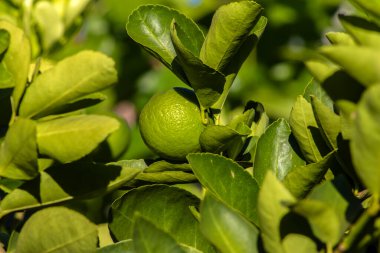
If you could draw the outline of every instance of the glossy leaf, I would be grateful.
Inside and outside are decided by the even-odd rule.
[[[105,246],[101,248],[97,249],[96,253],[135,253],[133,242],[131,239],[122,241],[109,245]]]
[[[200,227],[204,235],[223,253],[254,253],[258,252],[258,246],[259,230],[238,212],[230,208],[214,197],[210,193],[206,193],[201,206],[201,216]]]
[[[5,139],[1,144],[0,149],[0,176],[12,179],[29,180],[38,175],[37,153],[36,130],[36,123],[31,120],[20,118],[18,118],[11,126],[8,130]]]
[[[176,53],[170,38],[170,26],[173,20],[180,26],[182,31],[186,31],[186,37],[181,35],[181,40],[185,48],[192,52],[194,56],[198,56],[204,40],[204,35],[197,25],[193,21],[177,11],[161,5],[144,5],[135,10],[129,17],[126,28],[129,36],[134,40],[141,45],[151,54],[161,61],[166,66],[170,69],[181,79],[186,82],[186,78],[181,68],[179,68],[177,60],[175,59]]]
[[[312,107],[302,96],[298,96],[297,100],[294,105],[291,111],[290,116],[289,122],[293,133],[296,138],[299,145],[304,156],[308,162],[317,162],[322,159],[322,156],[326,154],[328,149],[326,145],[323,141],[322,137],[318,129],[318,126],[313,113]]]
[[[279,119],[268,127],[266,131],[260,138],[257,145],[257,149],[254,162],[253,168],[254,177],[261,186],[268,170],[272,170],[278,179],[282,181],[289,172],[294,168],[305,164],[305,161],[298,155],[294,149],[294,145],[296,145],[295,140],[290,138],[291,132],[289,124],[283,119]]]
[[[200,54],[200,59],[207,65],[223,73],[225,68],[230,64],[232,58],[233,58],[249,35],[260,16],[262,9],[260,5],[252,1],[243,1],[239,2],[235,2],[224,5],[217,10],[214,14],[210,28],[203,45]]]
[[[9,46],[2,59],[1,62],[2,67],[5,68],[11,78],[4,82],[0,82],[0,88],[10,88],[14,87],[13,94],[13,101],[15,109],[17,109],[21,98],[25,89],[26,85],[27,78],[29,70],[29,66],[31,59],[31,50],[30,43],[28,39],[23,30],[12,24],[6,21],[0,21],[0,29],[6,30],[10,35],[10,41]]]
[[[133,234],[133,238],[134,248],[136,252],[143,253],[165,252],[182,253],[186,253],[179,245],[174,238],[164,231],[157,227],[152,223],[146,219],[138,215],[134,222]]]
[[[378,99],[380,96],[380,85],[376,85],[367,89],[358,105],[356,112],[356,117],[354,123],[350,145],[353,161],[356,171],[362,181],[369,190],[374,194],[380,194],[380,172],[378,168],[380,161],[380,131],[379,127],[380,121],[380,100]]]
[[[339,45],[352,46],[356,45],[355,41],[354,40],[349,34],[342,32],[330,32],[326,33],[327,40],[329,40],[331,44],[335,45]]]
[[[362,85],[367,86],[367,87],[380,82],[380,73],[377,71],[380,67],[380,50],[367,47],[349,46],[327,46],[321,48],[322,54],[334,62],[338,64],[344,68],[350,75],[362,83]],[[352,61],[353,58],[356,61]]]
[[[283,182],[287,188],[295,197],[300,198],[304,197],[314,186],[321,182],[321,181],[333,162],[335,158],[335,151],[333,151],[327,155],[321,160],[315,163],[312,163],[294,168],[290,173],[288,173]]]
[[[37,140],[40,153],[58,160],[63,163],[71,162],[79,159],[93,151],[107,136],[119,127],[119,122],[115,119],[110,117],[98,115],[78,115],[76,116],[72,116],[60,118],[48,121],[40,122],[37,127]]]
[[[24,184],[4,197],[0,204],[0,217],[12,212],[27,209],[39,207],[70,200],[74,198],[96,196],[113,190],[125,183],[133,179],[136,175],[142,171],[140,164],[135,161],[128,162],[122,164],[114,163],[109,165],[105,165],[88,163],[78,163],[63,165],[59,165],[51,167],[40,173],[38,177]]]
[[[29,218],[23,227],[19,236],[17,244],[17,252],[21,253],[36,252],[76,252],[80,253],[95,252],[97,241],[97,227],[83,216],[75,211],[62,207],[50,207],[42,210],[36,213]]]
[[[23,99],[19,112],[21,116],[38,118],[49,114],[53,111],[65,105],[66,103],[106,88],[115,82],[117,78],[116,70],[114,68],[114,63],[112,59],[100,53],[89,51],[83,51],[75,55],[66,58],[50,69],[37,76],[33,83],[28,88]]]
[[[248,136],[251,132],[250,128],[246,125],[242,126],[241,131],[237,131],[227,126],[217,125],[208,125],[200,135],[200,142],[202,149],[208,152],[219,153],[223,151],[229,147],[230,143],[236,139],[244,136]]]
[[[47,51],[63,36],[64,32],[64,25],[53,3],[46,1],[40,1],[35,4],[33,12],[34,12],[35,20],[40,37],[42,48]]]
[[[171,26],[171,36],[172,42],[176,52],[178,60],[181,66],[190,85],[194,89],[200,103],[204,108],[208,108],[212,106],[219,98],[222,94],[225,82],[225,78],[223,74],[212,68],[206,65],[196,56],[188,49],[182,44],[182,42],[178,36],[177,31],[182,28],[176,23],[174,21]]]
[[[337,149],[338,146],[337,143],[338,136],[341,131],[341,121],[339,116],[333,112],[330,108],[325,105],[315,96],[311,96],[311,102],[316,121],[323,136],[326,142],[331,149],[332,150]]]
[[[258,224],[257,209],[257,200],[259,188],[257,181],[248,174],[242,167],[232,160],[219,155],[205,153],[200,154],[189,154],[187,158],[196,176],[202,185],[217,197],[229,206],[243,214],[246,218],[256,224]]]
[[[360,17],[350,16],[345,16],[341,15],[339,17],[342,24],[345,29],[354,37],[356,41],[358,41],[360,45],[367,46],[375,48],[380,48],[380,27],[377,25],[365,19]]]
[[[258,203],[258,213],[260,222],[260,226],[264,247],[267,252],[272,252],[281,253],[285,252],[282,245],[282,238],[280,229],[281,221],[285,215],[289,212],[289,209],[283,204],[286,203],[290,204],[295,203],[295,199],[289,192],[278,180],[271,170],[269,171],[266,176],[259,194]]]
[[[188,192],[178,188],[165,185],[152,185],[136,188],[128,192],[118,199],[112,204],[111,211],[112,219],[109,224],[111,232],[118,241],[133,238],[133,221],[137,212],[143,217],[151,222],[156,226],[172,236],[178,243],[190,246],[205,252],[215,252],[213,248],[202,235],[198,227],[198,222],[193,215],[189,207],[197,207],[200,200]]]

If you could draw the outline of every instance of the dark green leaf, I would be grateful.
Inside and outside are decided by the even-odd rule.
[[[170,235],[179,243],[187,245],[198,249],[204,252],[215,252],[212,246],[206,240],[201,233],[198,227],[198,222],[191,212],[189,207],[199,207],[199,199],[186,191],[175,187],[171,187],[164,185],[154,185],[136,188],[128,192],[112,204],[111,213],[113,218],[110,222],[109,226],[112,233],[118,241],[133,238],[133,221],[136,212]]]
[[[78,163],[63,165],[59,165],[51,167],[40,173],[38,177],[24,184],[7,195],[0,203],[0,217],[15,211],[44,206],[69,200],[75,198],[96,196],[113,190],[125,183],[133,179],[136,175],[142,171],[141,167],[141,163],[146,164],[142,161],[133,161],[120,163],[113,163],[109,165],[105,165],[88,163]]]
[[[97,241],[97,229],[96,225],[92,223],[79,213],[63,207],[51,207],[40,211],[31,216],[23,227],[19,236],[17,246],[17,252],[21,253],[38,252],[75,252],[82,253],[95,252]]]
[[[179,245],[171,235],[160,229],[146,219],[141,216],[137,215],[134,222],[133,237],[134,248],[136,252],[143,253],[167,252],[180,253],[186,253]]]
[[[187,158],[196,176],[203,186],[229,206],[236,210],[240,211],[247,219],[258,225],[257,208],[257,200],[259,188],[257,181],[240,166],[232,160],[219,155],[204,153],[202,154],[189,154]]]
[[[355,39],[360,45],[372,47],[376,48],[380,48],[380,27],[377,25],[365,19],[360,17],[350,16],[344,16],[339,16],[341,22],[343,26]]]
[[[40,154],[41,153],[58,160],[63,163],[71,162],[79,159],[93,151],[108,135],[118,129],[120,123],[115,119],[107,116],[95,115],[78,115],[76,116],[72,116],[60,118],[48,121],[40,122],[37,127],[37,140]]]
[[[261,233],[265,250],[269,252],[283,253],[281,230],[280,229],[281,222],[284,216],[289,213],[289,209],[283,204],[286,203],[290,204],[295,203],[295,199],[289,192],[278,180],[272,171],[268,171],[259,194],[258,203],[258,212],[259,216]]]
[[[229,147],[230,143],[236,139],[244,136],[248,136],[251,132],[250,128],[243,123],[244,125],[240,131],[237,131],[227,126],[215,125],[208,125],[200,135],[200,143],[203,150],[208,152],[219,153],[223,151]]]
[[[290,139],[291,132],[289,124],[283,119],[279,119],[270,125],[265,132],[260,138],[257,145],[257,149],[254,162],[253,168],[254,177],[261,186],[268,170],[272,170],[278,179],[282,181],[289,172],[294,168],[305,164],[305,162],[296,152],[293,146],[296,145],[295,141]]]
[[[306,165],[297,167],[288,173],[283,182],[284,184],[291,193],[298,198],[302,198],[316,185],[321,182],[321,181],[335,159],[335,151],[333,151],[327,155],[321,160],[315,163],[308,164]]]
[[[183,171],[161,171],[163,172],[141,173],[134,179],[155,183],[180,183],[193,182],[197,179],[192,173],[188,173]]]
[[[225,80],[224,75],[212,68],[206,65],[196,56],[188,49],[183,45],[180,39],[177,34],[177,32],[180,28],[177,23],[173,22],[171,28],[171,37],[177,56],[179,62],[185,73],[187,79],[194,90],[201,105],[206,108],[210,107],[218,100],[221,95],[223,91]]]
[[[31,120],[20,118],[18,118],[11,126],[7,132],[4,142],[2,142],[0,149],[0,176],[13,179],[29,180],[38,175],[37,153],[36,130],[36,123]]]
[[[34,117],[36,118],[47,115],[70,102],[108,87],[117,80],[117,74],[114,65],[114,61],[110,58],[100,53],[89,51],[83,51],[73,56],[68,57],[58,63],[57,65],[37,76],[26,92],[20,107],[20,115],[27,117]]]
[[[201,206],[201,217],[200,226],[201,230],[210,241],[223,253],[258,253],[258,246],[259,230],[239,213],[230,208],[214,197],[209,193],[206,194]]]
[[[200,59],[207,65],[223,73],[225,69],[231,62],[231,61],[239,50],[241,46],[249,36],[253,28],[259,19],[262,9],[260,5],[252,1],[243,1],[239,2],[234,2],[220,7],[214,14],[210,28],[200,53]]]
[[[380,85],[375,85],[367,89],[358,105],[356,112],[356,117],[354,121],[354,125],[352,131],[352,137],[350,145],[353,161],[356,171],[362,181],[369,190],[374,194],[380,194],[380,172],[379,168],[380,160],[380,99],[379,101],[380,93]]]

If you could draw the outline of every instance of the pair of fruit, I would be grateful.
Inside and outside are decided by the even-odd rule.
[[[187,154],[201,151],[201,147],[199,142],[199,138],[205,127],[201,119],[201,113],[198,101],[193,91],[185,88],[174,88],[165,92],[156,94],[150,99],[141,112],[139,120],[140,132],[143,139],[147,146],[160,157],[171,160],[185,160]]]

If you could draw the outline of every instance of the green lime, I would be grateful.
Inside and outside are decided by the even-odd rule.
[[[155,94],[144,107],[139,118],[139,124],[141,136],[148,147],[154,152],[163,158],[174,160],[185,160],[187,153],[200,152],[201,148],[199,141],[199,137],[205,126],[202,124],[200,108],[196,97],[193,91],[185,88],[174,88],[162,93]]]

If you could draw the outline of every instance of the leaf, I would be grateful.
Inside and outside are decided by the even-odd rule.
[[[257,209],[257,200],[259,188],[257,181],[240,166],[232,160],[219,155],[206,153],[198,154],[193,153],[186,156],[196,176],[202,185],[204,187],[229,206],[243,214],[246,218],[257,225],[258,224]]]
[[[91,1],[89,0],[82,0],[78,1],[70,1],[66,2],[64,19],[65,27],[68,28],[74,23],[75,23],[76,18],[78,18],[82,12],[84,12],[86,7],[88,6]]]
[[[312,107],[302,96],[298,96],[296,101],[291,111],[290,116],[289,122],[293,133],[300,147],[303,154],[307,161],[312,162],[317,162],[322,159],[323,155],[327,154],[328,149],[326,145],[323,141],[322,137],[318,129],[318,126],[313,113]]]
[[[293,170],[288,173],[283,182],[286,187],[294,196],[298,198],[302,198],[316,185],[321,182],[321,181],[335,159],[335,151],[332,151],[321,160],[315,163],[312,163],[294,168]]]
[[[259,185],[262,185],[265,176],[268,170],[272,170],[278,179],[282,181],[289,172],[294,168],[305,164],[305,162],[296,152],[293,147],[295,143],[291,139],[291,132],[289,124],[283,119],[279,119],[268,127],[266,131],[260,138],[257,145],[257,149],[253,166],[254,178],[258,181]]]
[[[314,81],[311,81],[307,86],[304,91],[303,97],[310,103],[312,102],[311,100],[311,96],[313,96],[323,103],[323,105],[327,107],[333,111],[334,109],[334,103],[326,92],[320,84]]]
[[[23,227],[19,236],[17,246],[17,252],[21,253],[32,252],[87,252],[93,252],[96,250],[97,238],[97,230],[96,225],[92,223],[79,213],[64,207],[51,207],[42,210],[36,213],[29,218]]]
[[[122,241],[109,245],[97,249],[96,253],[135,253],[133,242],[132,240],[126,240]]]
[[[64,25],[60,17],[58,12],[52,2],[44,1],[40,1],[35,4],[33,12],[35,20],[42,46],[43,50],[47,51],[63,36],[64,32]]]
[[[330,32],[326,33],[327,40],[329,40],[331,44],[336,45],[342,45],[351,46],[355,46],[356,44],[354,40],[349,34],[342,32]]]
[[[339,100],[341,101],[337,101],[337,107],[339,108],[339,112],[341,120],[342,134],[343,139],[347,140],[352,138],[352,134],[354,126],[354,121],[355,123],[357,105],[349,101],[343,100]]]
[[[233,58],[249,35],[254,26],[257,22],[260,16],[262,9],[260,5],[252,1],[243,1],[239,2],[234,2],[220,7],[214,14],[210,28],[200,52],[200,59],[207,65],[223,73],[225,68],[231,63],[231,59]]]
[[[144,173],[140,173],[136,178],[136,180],[138,180],[155,183],[179,183],[194,182],[198,179],[191,173],[189,173],[181,171],[165,171],[159,172],[145,173],[145,170]]]
[[[283,203],[291,204],[296,202],[295,198],[291,195],[287,189],[280,183],[272,171],[268,171],[267,175],[266,175],[261,189],[259,193],[258,202],[258,212],[260,223],[261,234],[264,246],[267,252],[283,253],[282,240],[280,228],[280,225],[283,218],[290,211]]]
[[[200,136],[200,144],[203,150],[207,152],[219,153],[223,151],[229,147],[230,143],[236,139],[244,136],[248,136],[251,132],[251,130],[245,124],[241,131],[237,131],[227,126],[217,125],[208,125],[203,131]]]
[[[142,253],[165,252],[182,253],[186,253],[177,243],[174,238],[164,231],[160,229],[146,219],[141,216],[137,215],[134,223],[133,236],[134,248],[136,252]]]
[[[172,42],[176,52],[177,56],[176,56],[181,66],[190,85],[194,90],[201,105],[205,108],[209,108],[218,100],[221,95],[223,91],[225,80],[224,75],[212,68],[206,65],[188,49],[183,45],[180,39],[177,34],[177,30],[181,29],[177,23],[173,22],[171,26],[171,36]]]
[[[361,17],[349,16],[340,15],[339,17],[340,21],[343,26],[355,39],[361,45],[376,48],[380,48],[380,27],[373,23]]]
[[[351,46],[326,46],[321,48],[321,53],[329,59],[343,67],[350,75],[356,79],[361,82],[361,84],[367,87],[380,82],[380,74],[378,70],[380,67],[380,50],[367,47]],[[355,58],[355,61],[351,60]]]
[[[142,171],[141,166],[142,161],[130,161],[128,164],[125,160],[123,163],[112,163],[107,165],[88,163],[77,163],[62,165],[57,165],[49,168],[41,172],[39,176],[32,180],[27,182],[4,197],[0,204],[0,217],[12,212],[49,205],[81,197],[86,197],[97,196],[113,190],[119,187],[125,183],[133,179],[136,175]]]
[[[0,54],[2,54],[6,51],[9,46],[10,42],[10,34],[7,30],[3,29],[0,29]]]
[[[379,21],[380,21],[380,12],[379,1],[377,0],[372,1],[360,0],[351,0],[351,1],[354,5],[356,7],[362,10],[368,15],[372,17],[373,17]]]
[[[295,249],[297,249],[297,253],[318,253],[317,246],[315,242],[310,238],[304,235],[300,234],[288,234],[283,240],[283,246],[285,253],[293,253]]]
[[[141,45],[151,54],[162,62],[167,67],[171,70],[181,79],[186,83],[186,78],[176,59],[176,53],[170,38],[170,26],[173,20],[173,18],[182,29],[182,31],[186,31],[186,37],[181,35],[181,40],[185,48],[186,48],[195,55],[199,55],[204,39],[204,35],[200,29],[193,21],[177,11],[161,5],[142,5],[130,15],[126,27],[129,36],[135,41]]]
[[[36,132],[36,123],[31,120],[20,118],[18,118],[11,126],[8,130],[5,139],[2,143],[0,149],[0,176],[12,179],[29,180],[38,175],[37,153]]]
[[[50,69],[37,76],[26,92],[20,107],[20,116],[37,118],[48,115],[53,111],[63,106],[67,103],[75,100],[108,87],[117,80],[117,74],[114,65],[114,61],[110,58],[100,53],[89,51],[83,51],[75,55],[66,58]]]
[[[358,105],[352,131],[352,136],[350,144],[350,148],[352,155],[353,162],[356,172],[366,187],[374,194],[380,194],[380,172],[378,168],[380,161],[380,131],[379,127],[380,121],[380,103],[379,99],[380,93],[380,85],[374,85],[366,90],[361,99]]]
[[[323,242],[330,245],[335,245],[340,239],[338,218],[333,209],[326,204],[322,202],[314,200],[308,199],[302,199],[291,209],[295,212],[305,217],[309,221],[312,230],[315,235]]]
[[[200,227],[203,234],[223,253],[240,253],[254,253],[258,252],[258,246],[259,230],[240,214],[227,206],[207,192],[201,206],[201,216]]]
[[[40,153],[56,159],[62,163],[68,163],[79,159],[93,151],[107,136],[119,127],[119,122],[115,119],[110,117],[98,115],[75,115],[38,123],[37,128],[37,140]]]
[[[319,127],[321,133],[331,150],[337,149],[338,146],[337,143],[338,136],[341,131],[341,121],[339,116],[333,112],[330,108],[325,105],[315,96],[311,96],[311,102],[316,121]]]
[[[178,243],[188,245],[206,253],[209,252],[215,252],[213,248],[202,235],[198,227],[198,222],[191,212],[189,207],[197,207],[200,200],[188,192],[178,188],[165,185],[152,185],[136,188],[128,192],[118,199],[112,204],[111,211],[112,219],[109,224],[110,229],[115,239],[119,241],[133,238],[133,229],[132,227],[135,213],[139,213],[143,217],[151,222],[156,226],[172,236]]]

